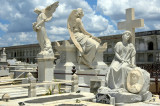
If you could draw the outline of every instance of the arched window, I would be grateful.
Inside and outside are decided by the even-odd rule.
[[[149,54],[148,57],[148,62],[153,62],[153,54]]]
[[[14,57],[16,57],[16,51],[14,54]]]
[[[148,50],[153,50],[153,42],[149,42],[148,45]]]

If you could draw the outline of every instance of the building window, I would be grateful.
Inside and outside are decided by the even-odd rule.
[[[148,45],[148,50],[153,50],[153,42],[149,42]]]
[[[110,45],[109,44],[107,52],[108,51],[110,54],[112,51],[112,46]]]
[[[149,54],[148,57],[148,62],[153,62],[153,54]]]
[[[14,54],[14,57],[16,57],[16,51]]]
[[[138,56],[138,61],[140,62],[144,62],[144,54],[140,54],[136,55]]]

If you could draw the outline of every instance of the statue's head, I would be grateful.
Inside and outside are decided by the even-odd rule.
[[[38,14],[42,13],[42,10],[38,9],[40,8],[36,8],[35,7],[34,12]]]
[[[84,15],[82,8],[78,8],[77,10],[76,17],[78,18],[82,18]]]
[[[123,43],[124,42],[126,42],[131,43],[132,37],[132,35],[130,31],[125,31],[122,36]]]
[[[132,71],[130,75],[130,84],[133,85],[137,83],[138,83],[140,77],[140,73],[137,71]]]

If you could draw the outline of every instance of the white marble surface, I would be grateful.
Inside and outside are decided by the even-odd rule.
[[[56,2],[48,6],[44,9],[40,10],[42,9],[35,8],[34,12],[37,14],[38,14],[37,21],[38,22],[34,22],[33,25],[33,29],[37,34],[37,39],[40,45],[41,51],[39,54],[40,55],[46,55],[53,54],[53,52],[51,42],[48,37],[46,32],[45,23],[46,22],[51,20],[52,19],[52,15],[55,11],[58,6],[58,3],[60,2]]]
[[[53,76],[54,72],[54,68],[53,70],[54,66],[53,64],[54,58],[55,57],[51,57],[49,58],[37,58],[38,64],[38,82],[51,81],[54,79],[54,74]]]
[[[103,87],[99,88],[98,93],[107,94],[109,94],[115,98],[116,103],[131,103],[143,101],[148,100],[152,97],[152,95],[149,91],[150,81],[150,75],[147,71],[140,68],[135,65],[135,58],[136,54],[135,47],[132,43],[132,36],[133,36],[130,31],[125,31],[122,36],[122,42],[119,42],[114,46],[115,56],[112,62],[106,75],[106,82],[105,87]],[[137,72],[137,71],[138,69],[138,77],[132,76],[129,74],[132,74]],[[129,77],[127,80],[128,74],[129,76],[130,75]],[[134,84],[131,83],[135,82],[134,83]],[[128,93],[127,95],[125,94]],[[128,87],[127,85],[128,83]],[[132,85],[134,86],[131,86]]]
[[[96,57],[97,57],[98,52],[97,52],[100,45],[101,40],[99,38],[95,37],[89,33],[85,30],[83,25],[82,18],[84,15],[82,8],[78,8],[78,9],[72,11],[69,16],[67,24],[71,39],[78,50],[77,53],[76,57],[78,62],[79,63],[80,63],[84,64],[90,68],[94,68],[93,62],[95,58]],[[107,47],[106,43],[104,46]]]
[[[41,98],[46,98],[51,97],[62,96],[71,94],[76,95],[80,95],[78,94],[85,96],[81,98],[78,98],[80,100],[85,100],[92,99],[95,97],[94,94],[90,93],[81,92],[83,93],[72,93],[58,94],[45,96],[37,97],[27,98],[23,99],[11,100],[8,102],[6,102],[0,101],[0,106],[19,106],[18,103],[20,102],[24,102],[25,104],[25,106],[52,106],[56,104],[61,103],[72,101],[76,101],[77,98],[71,99],[61,100],[57,101],[53,101],[44,103],[25,103],[24,101],[36,99]]]
[[[12,88],[1,88],[0,93],[0,100],[1,98],[4,93],[8,93],[9,94],[11,98],[16,98],[25,96],[28,97],[28,88],[19,87],[16,87]],[[36,91],[37,95],[40,95],[41,93],[41,95],[46,93],[46,91],[47,93],[46,88],[42,87],[37,87],[36,89],[37,93]]]
[[[134,8],[130,8],[126,9],[126,21],[120,22],[118,24],[118,29],[121,30],[127,30],[131,31],[131,32],[133,36],[132,42],[135,46],[135,28],[142,27],[144,27],[144,19],[139,19],[135,20],[135,14],[134,16],[135,12],[134,14]]]

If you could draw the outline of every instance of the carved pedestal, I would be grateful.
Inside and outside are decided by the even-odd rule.
[[[53,77],[54,72],[53,69],[54,71],[53,66],[54,68],[53,64],[54,58],[55,60],[54,56],[50,57],[37,58],[38,64],[38,82],[51,81],[53,80],[54,76]]]
[[[77,61],[77,48],[73,45],[75,44],[71,44],[67,41],[64,41],[62,45],[58,45],[56,48],[57,50],[60,54],[60,59],[56,62],[55,71],[54,69],[54,74],[56,79],[60,79],[71,80],[72,75],[71,74],[72,66],[75,66],[77,70],[77,74],[79,78],[79,84],[80,90],[89,92],[90,88],[89,90],[90,83],[90,79],[94,79],[96,77],[102,80],[105,80],[105,77],[107,65],[103,62],[103,52],[107,49],[102,46],[99,48],[97,52],[98,52],[96,57],[94,61],[93,60],[93,65],[97,68],[95,69],[91,69],[87,66],[83,64],[79,64]]]
[[[2,62],[6,62],[7,61],[6,54],[2,54],[1,56],[1,60],[0,61]]]

